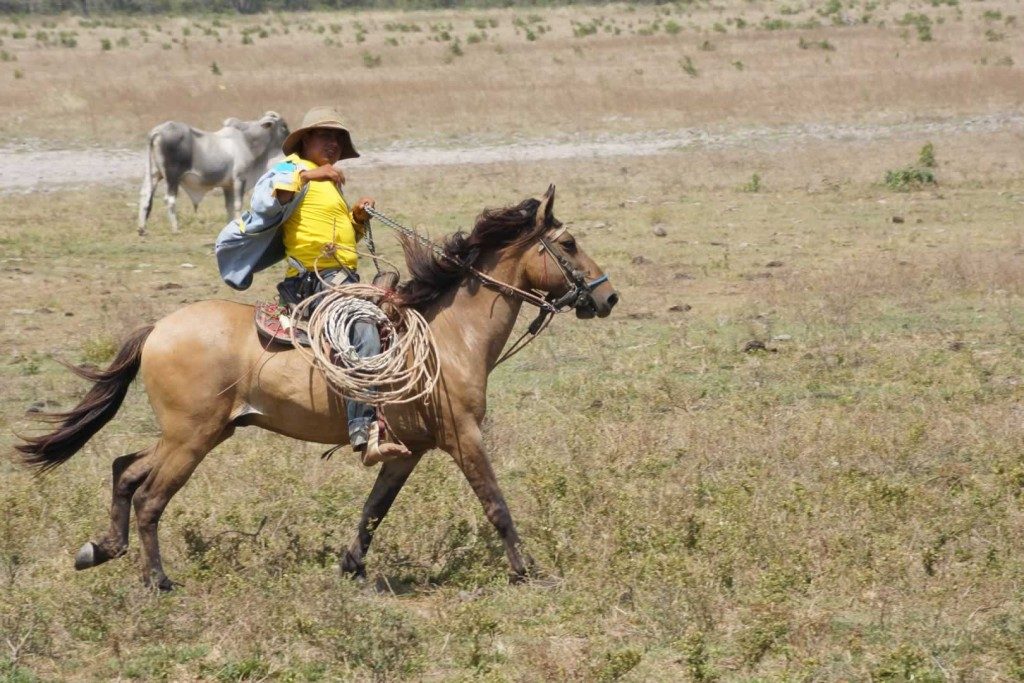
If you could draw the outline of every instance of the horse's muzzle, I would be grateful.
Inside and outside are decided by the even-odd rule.
[[[598,297],[591,293],[580,305],[576,307],[576,316],[580,319],[590,319],[594,317],[604,318],[610,315],[612,308],[618,303],[619,297],[617,292],[612,291],[609,295],[602,297]]]

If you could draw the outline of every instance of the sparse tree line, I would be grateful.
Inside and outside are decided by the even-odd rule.
[[[303,11],[357,8],[404,9],[423,9],[465,7],[495,7],[544,6],[578,4],[570,0],[0,0],[0,14],[10,15],[23,14],[58,14],[63,13],[84,14],[182,14],[212,12],[217,13],[230,13],[235,12],[245,14],[267,11]],[[648,1],[639,4],[662,4],[655,1]],[[586,4],[595,4],[593,0]]]

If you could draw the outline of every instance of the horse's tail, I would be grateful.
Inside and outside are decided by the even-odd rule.
[[[52,433],[36,437],[21,437],[25,443],[16,446],[26,464],[44,471],[54,468],[69,459],[87,443],[117,412],[140,366],[142,349],[147,338],[154,328],[149,326],[138,330],[126,341],[109,367],[105,370],[68,366],[77,375],[95,383],[82,401],[75,408],[66,412],[44,414],[38,417],[46,421],[62,423]]]

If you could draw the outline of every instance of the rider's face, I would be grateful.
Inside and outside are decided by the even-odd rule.
[[[342,146],[340,132],[328,129],[314,129],[305,135],[303,139],[303,157],[308,160],[318,165],[333,164],[340,159]]]

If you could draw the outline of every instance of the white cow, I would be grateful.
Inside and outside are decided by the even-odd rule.
[[[178,188],[183,187],[196,208],[207,192],[216,187],[223,188],[228,219],[240,216],[243,195],[281,154],[281,145],[290,132],[287,125],[277,112],[269,111],[256,121],[242,121],[233,117],[225,120],[222,128],[215,132],[202,131],[178,122],[168,121],[153,128],[148,135],[147,171],[140,192],[138,227],[139,234],[144,235],[157,183],[162,179],[166,181],[166,203],[172,232],[177,232],[176,203]]]

